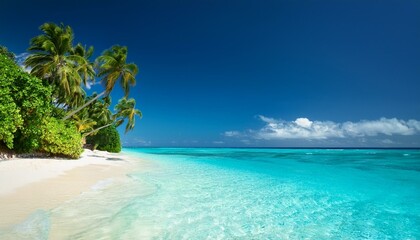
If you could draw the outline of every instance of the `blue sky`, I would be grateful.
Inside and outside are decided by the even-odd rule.
[[[203,146],[336,147],[369,147],[420,147],[420,12],[420,1],[355,1],[250,1],[246,0],[236,1],[199,0],[191,1],[80,1],[62,2],[41,0],[33,2],[19,0],[9,1],[0,2],[0,43],[18,54],[26,52],[30,38],[40,34],[38,27],[45,22],[62,22],[72,27],[76,36],[75,41],[94,46],[96,55],[114,44],[129,46],[129,61],[136,62],[140,69],[136,86],[130,91],[145,116],[137,120],[135,130],[123,136],[124,145],[175,146]],[[112,95],[114,102],[123,94],[117,89]],[[94,85],[93,90],[101,91],[100,85]]]

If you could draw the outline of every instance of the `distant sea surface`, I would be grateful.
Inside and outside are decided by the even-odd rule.
[[[125,148],[123,152],[152,161],[154,166],[149,170],[132,173],[130,177],[133,181],[122,185],[116,190],[99,192],[96,196],[87,194],[54,210],[48,214],[58,221],[68,221],[68,227],[74,226],[68,239],[294,239],[420,239],[420,150],[350,149],[293,149],[165,148]],[[40,224],[43,214],[37,213],[26,224]],[[50,223],[44,219],[41,227]],[[100,204],[93,204],[100,197]],[[141,186],[148,186],[145,192]]]

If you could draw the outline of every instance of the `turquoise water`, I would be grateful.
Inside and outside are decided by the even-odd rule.
[[[120,184],[119,187],[84,194],[78,198],[48,213],[42,212],[36,213],[19,228],[38,232],[30,236],[48,236],[49,225],[68,230],[68,239],[420,239],[420,150],[370,150],[284,149],[208,149],[133,148],[123,149],[125,153],[148,159],[153,163],[153,168],[129,174],[132,181]]]

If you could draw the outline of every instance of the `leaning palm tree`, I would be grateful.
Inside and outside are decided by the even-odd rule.
[[[74,115],[73,118],[78,131],[81,133],[89,131],[91,131],[96,124],[96,122],[85,113],[84,114]]]
[[[105,97],[107,98],[98,99],[92,104],[72,116],[72,120],[75,122],[78,129],[81,133],[93,130],[96,127],[105,125],[114,120],[113,115],[109,108],[111,104],[111,100],[110,97]],[[98,94],[95,93],[91,96],[82,100],[84,101],[88,101],[93,98]],[[90,127],[85,127],[85,125],[88,126]]]
[[[88,109],[90,116],[101,126],[105,125],[113,121],[113,115],[109,108],[111,103],[110,96],[106,97],[96,101],[92,104],[90,106]]]
[[[94,98],[84,104],[63,118],[64,121],[79,111],[90,104],[103,95],[108,96],[113,89],[117,81],[119,81],[122,88],[123,88],[126,98],[128,95],[130,87],[135,85],[136,82],[135,77],[138,71],[137,65],[133,63],[127,63],[127,47],[120,46],[116,45],[105,51],[102,55],[97,58],[98,70],[98,77],[100,77],[105,87],[105,90]]]
[[[136,100],[132,98],[131,99],[123,98],[121,98],[115,108],[116,112],[117,110],[116,117],[117,119],[121,119],[122,120],[127,119],[128,121],[126,125],[125,132],[126,133],[134,128],[135,124],[135,117],[136,115],[140,117],[141,119],[142,115],[141,110],[135,109]],[[123,121],[121,121],[117,124],[121,125]]]
[[[98,77],[102,77],[102,79],[105,85],[105,93],[108,94],[112,91],[117,81],[119,80],[122,87],[127,98],[130,86],[134,86],[136,82],[135,77],[138,71],[137,65],[133,63],[127,63],[127,47],[119,46],[117,45],[106,51],[102,54],[104,55],[99,56],[97,60],[100,65],[98,75]]]
[[[141,119],[142,115],[141,110],[135,109],[135,103],[136,105],[135,99],[128,99],[124,97],[124,98],[120,99],[118,103],[115,107],[116,112],[112,117],[110,122],[83,135],[85,137],[111,125],[119,126],[123,123],[126,118],[128,121],[126,125],[125,132],[126,133],[134,128],[135,124],[135,116],[139,116]]]
[[[80,111],[71,118],[73,118],[78,115],[82,112],[88,112],[89,116],[93,119],[94,119],[96,123],[95,127],[88,132],[83,134],[84,137],[96,132],[101,129],[116,123],[115,113],[114,115],[109,109],[109,108],[111,104],[111,100],[110,96],[107,96],[107,97],[100,99],[95,100],[92,104],[85,108]],[[87,98],[87,101],[90,101],[91,99],[96,98],[97,94],[95,92],[93,95]]]
[[[53,86],[55,101],[62,104],[69,105],[74,105],[74,94],[84,94],[81,83],[93,78],[93,66],[92,71],[86,66],[89,61],[85,57],[74,52],[73,45],[73,41],[74,37],[72,29],[68,26],[61,25],[57,25],[53,23],[45,23],[39,28],[44,33],[31,39],[29,50],[31,54],[25,61],[25,66],[31,69],[31,74],[37,76]],[[86,72],[86,75],[79,74],[82,72]],[[86,71],[82,69],[87,67]]]

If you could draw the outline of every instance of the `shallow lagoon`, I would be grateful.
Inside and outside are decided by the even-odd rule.
[[[235,149],[129,148],[123,152],[153,161],[154,167],[145,171],[138,171],[130,174],[130,180],[113,185],[111,180],[105,180],[92,187],[92,192],[87,192],[55,209],[48,211],[39,210],[6,235],[48,238],[50,229],[60,229],[61,234],[69,239],[172,239],[390,239],[420,239],[420,150],[336,149]]]

